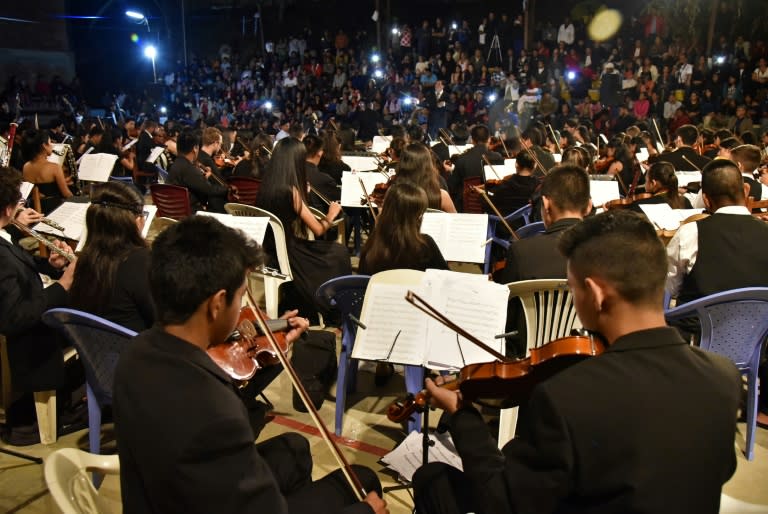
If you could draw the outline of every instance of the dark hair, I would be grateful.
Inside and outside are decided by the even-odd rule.
[[[397,181],[403,180],[407,181],[423,189],[427,195],[429,208],[439,209],[441,205],[441,194],[439,184],[437,170],[435,169],[431,150],[421,143],[411,143],[402,150],[397,168]]]
[[[299,205],[294,205],[295,191],[301,200],[306,203],[306,150],[304,144],[296,138],[290,136],[282,139],[275,145],[271,158],[265,173],[262,177],[262,183],[259,191],[258,206],[276,215],[282,222],[286,232],[301,235],[306,234],[306,228],[301,222],[297,212]]]
[[[646,176],[646,184],[653,180],[657,181],[666,191],[666,199],[671,208],[676,209],[681,209],[685,207],[685,199],[680,194],[678,188],[678,180],[676,175],[674,166],[670,163],[664,161],[660,161],[653,164],[648,170]]]
[[[408,133],[408,137],[412,143],[418,142],[422,142],[424,139],[424,131],[418,125],[414,125],[409,127],[407,133]]]
[[[150,271],[150,287],[155,305],[157,318],[160,325],[181,324],[188,320],[205,301],[219,291],[225,290],[227,303],[231,303],[238,288],[243,284],[247,271],[263,263],[263,255],[259,245],[239,231],[225,226],[215,219],[202,216],[190,216],[168,228],[158,235],[153,244]]]
[[[179,155],[185,155],[193,151],[196,147],[199,148],[200,144],[200,138],[196,131],[189,129],[184,129],[179,135],[177,139],[177,150]]]
[[[549,198],[559,210],[563,210],[585,212],[589,204],[590,196],[589,176],[583,167],[567,163],[553,167],[543,180],[540,194]]]
[[[116,279],[117,270],[120,264],[134,249],[145,247],[146,243],[142,236],[136,223],[136,218],[142,215],[144,201],[142,197],[132,186],[118,182],[108,182],[91,187],[91,203],[86,214],[87,240],[79,257],[70,294],[71,304],[75,308],[96,314],[102,314],[108,305]],[[135,279],[142,280],[143,276]]]
[[[661,306],[667,272],[667,255],[665,249],[654,228],[645,217],[633,212],[620,210],[606,212],[586,219],[563,233],[558,244],[560,252],[568,259],[568,267],[572,274],[580,280],[593,276],[600,277],[609,283],[625,301],[638,305],[656,305]]]
[[[298,139],[302,139],[302,137],[305,133],[304,127],[299,123],[294,123],[290,125],[290,126],[288,131],[289,135]]]
[[[730,130],[726,129],[719,129],[714,133],[714,137],[717,138],[721,141],[728,138],[733,136],[733,134]]]
[[[573,164],[581,168],[586,170],[591,162],[590,155],[584,147],[576,146],[572,146],[565,149],[562,156],[562,164]]]
[[[516,159],[516,164],[519,168],[533,171],[535,166],[535,162],[532,156],[527,151],[522,151],[517,154]]]
[[[304,137],[303,142],[306,149],[307,157],[312,157],[316,155],[319,151],[323,149],[323,142],[320,137],[313,135],[308,135]]]
[[[469,132],[465,124],[461,123],[463,124],[456,125],[453,130],[453,139],[456,144],[466,144],[466,142],[469,137]]]
[[[321,159],[321,164],[337,164],[342,162],[341,155],[341,144],[340,140],[334,131],[330,130],[326,130],[323,134],[323,155]]]
[[[20,188],[22,181],[22,176],[15,169],[7,167],[2,167],[0,170],[0,209],[4,209],[9,206],[16,206],[18,202],[22,197],[20,190]]]
[[[743,144],[731,149],[731,156],[732,160],[742,165],[743,173],[751,173],[758,168],[761,162],[761,151],[759,147],[749,144]]]
[[[105,133],[105,129],[98,125],[93,125],[87,134],[91,137],[95,136],[102,135]]]
[[[694,125],[686,124],[678,128],[675,135],[681,139],[684,144],[689,146],[695,144],[698,138],[699,134],[698,129]]]
[[[474,143],[487,143],[490,138],[490,133],[487,127],[479,124],[472,127],[470,132],[471,138]]]
[[[716,206],[733,205],[743,205],[745,200],[743,186],[744,182],[740,171],[736,163],[727,159],[715,159],[706,165],[702,170],[701,190]]]
[[[44,145],[50,140],[50,132],[47,130],[37,130],[33,129],[25,132],[22,142],[22,155],[25,161],[31,161],[39,154],[44,151]]]
[[[535,127],[530,127],[524,131],[521,136],[522,139],[529,140],[533,145],[537,146],[541,146],[544,142],[544,137],[539,129]]]
[[[407,181],[397,179],[389,188],[385,196],[384,204],[373,232],[362,249],[360,257],[361,266],[369,275],[389,269],[408,268],[419,263],[426,250],[426,241],[420,230],[421,218],[427,208],[427,196],[423,189]]]
[[[719,147],[724,149],[729,150],[741,145],[743,143],[737,137],[731,136],[720,141]]]

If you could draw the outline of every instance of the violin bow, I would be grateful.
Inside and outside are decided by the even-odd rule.
[[[517,125],[513,125],[518,138],[521,142],[521,144],[534,161],[539,168],[541,168],[543,174],[546,175],[550,172],[542,165],[537,156],[531,147],[528,147],[522,144],[522,135]]]
[[[562,150],[560,146],[559,141],[551,124],[546,125],[549,130],[558,151],[558,153],[562,153]]]
[[[308,182],[308,184],[310,191],[314,194],[322,201],[328,206],[333,202],[329,199],[323,194],[316,189],[312,184]]]
[[[445,138],[450,144],[450,145],[446,144],[444,140],[443,142],[447,147],[452,146],[453,146],[457,154],[458,152],[459,154],[459,149],[450,133],[448,133],[444,128],[440,128],[439,131],[442,140],[444,136]]]
[[[247,301],[253,309],[256,315],[256,322],[260,329],[267,338],[276,354],[278,359],[287,373],[295,390],[299,395],[319,431],[337,462],[345,478],[351,487],[358,501],[364,501],[367,494],[358,477],[333,440],[329,431],[321,419],[310,398],[290,361],[281,350],[272,332],[268,326],[265,316],[253,298],[250,290],[246,287]]]
[[[485,189],[475,185],[475,191],[479,193],[484,200],[499,218],[501,222],[510,233],[517,242],[521,239],[514,230],[509,224],[492,201],[489,196]]]
[[[364,182],[361,177],[358,177],[361,188],[363,191],[368,207],[373,218],[374,224],[377,220],[377,216],[374,210]]]
[[[656,121],[655,118],[651,118],[653,123],[654,128],[656,132],[657,138],[657,143],[656,148],[659,153],[662,153],[664,149],[664,144]],[[661,148],[658,147],[661,145]]]
[[[500,139],[506,158],[510,158],[510,155],[508,150],[505,144],[505,142],[503,137],[498,138]]]
[[[463,337],[469,341],[490,354],[501,362],[510,362],[514,360],[507,357],[484,343],[453,322],[433,307],[411,290],[408,290],[406,294],[405,299],[415,307],[434,319]]]
[[[495,168],[485,154],[482,157],[483,161],[489,166],[494,174],[498,180],[502,180],[500,176],[495,169]]]
[[[697,166],[690,160],[685,156],[683,154],[682,158],[692,166],[698,171],[701,171],[701,168]]]

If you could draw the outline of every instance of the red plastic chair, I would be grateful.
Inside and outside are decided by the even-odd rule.
[[[185,187],[167,184],[151,184],[150,189],[153,204],[157,206],[157,216],[170,218],[178,220],[193,214],[188,190]]]
[[[256,206],[256,201],[261,184],[261,180],[249,177],[231,177],[227,179],[229,185],[234,186],[237,190],[237,203],[253,206]]]
[[[467,213],[482,214],[486,211],[483,210],[483,201],[480,194],[476,192],[473,188],[477,186],[482,186],[483,182],[481,177],[470,177],[465,179],[463,185],[462,208],[462,212]]]

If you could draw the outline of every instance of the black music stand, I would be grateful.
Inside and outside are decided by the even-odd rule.
[[[11,450],[4,448],[0,448],[0,453],[6,454],[22,459],[31,461],[37,464],[42,464],[44,459],[36,457]]]
[[[428,452],[430,447],[435,445],[435,442],[429,438],[429,412],[430,408],[428,404],[416,410],[423,415],[421,431],[422,437],[422,467],[428,463]],[[411,489],[413,486],[411,482],[407,482],[402,484],[383,488],[382,491],[384,494],[395,491]]]

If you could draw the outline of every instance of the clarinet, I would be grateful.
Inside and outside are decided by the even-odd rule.
[[[9,166],[12,155],[12,151],[15,139],[15,134],[18,126],[15,122],[10,123],[9,134],[5,152],[3,155],[0,155],[0,167],[8,168]]]

